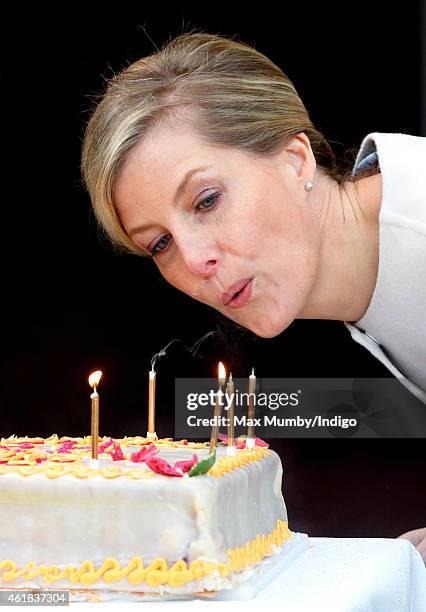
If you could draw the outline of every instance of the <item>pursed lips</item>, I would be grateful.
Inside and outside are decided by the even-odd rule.
[[[229,287],[228,290],[221,295],[222,304],[226,306],[237,296],[235,295],[242,293],[246,286],[252,281],[252,277],[248,277],[250,278],[245,278],[241,279]]]

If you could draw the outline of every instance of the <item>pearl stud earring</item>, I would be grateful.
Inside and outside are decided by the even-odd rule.
[[[313,188],[313,183],[311,181],[307,181],[309,182],[306,182],[305,187],[306,191],[310,192]]]

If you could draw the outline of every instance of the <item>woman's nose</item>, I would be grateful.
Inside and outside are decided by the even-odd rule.
[[[215,274],[219,261],[219,255],[214,247],[211,243],[207,244],[202,241],[195,241],[194,238],[190,239],[180,244],[180,248],[182,256],[187,268],[192,274],[206,278],[208,278]]]
[[[210,255],[206,253],[194,254],[184,256],[185,261],[188,268],[191,273],[197,276],[200,276],[204,278],[208,278],[212,276],[215,272],[217,268],[217,259]]]

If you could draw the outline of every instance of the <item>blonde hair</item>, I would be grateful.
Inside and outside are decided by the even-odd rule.
[[[116,249],[141,255],[147,255],[127,235],[117,214],[114,202],[114,186],[129,154],[148,132],[180,111],[190,110],[186,115],[189,127],[208,144],[232,147],[253,155],[267,158],[278,153],[290,138],[302,131],[308,136],[316,162],[323,172],[344,187],[345,181],[356,181],[351,175],[351,162],[338,159],[322,133],[315,128],[304,105],[293,84],[280,68],[264,55],[246,43],[222,36],[199,32],[183,33],[165,44],[158,52],[142,58],[128,66],[110,80],[86,126],[82,146],[81,169],[83,182],[89,194],[94,212],[99,225]]]

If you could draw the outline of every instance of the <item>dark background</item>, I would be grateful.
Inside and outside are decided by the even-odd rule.
[[[261,339],[240,331],[213,310],[167,285],[152,262],[132,256],[116,256],[98,235],[87,194],[83,191],[79,170],[80,145],[94,96],[104,87],[104,79],[160,46],[169,38],[194,28],[243,40],[273,59],[294,83],[316,125],[330,141],[338,154],[359,145],[366,134],[376,131],[425,135],[422,129],[421,3],[409,2],[399,9],[383,4],[352,4],[344,15],[330,7],[295,8],[284,2],[279,19],[272,8],[232,15],[217,7],[197,11],[131,10],[123,4],[95,20],[82,11],[26,11],[3,20],[3,115],[2,129],[3,159],[7,160],[2,182],[2,302],[0,403],[2,418],[1,435],[81,435],[90,433],[89,372],[102,368],[100,433],[115,436],[145,434],[147,426],[147,378],[151,357],[174,338],[180,339],[157,365],[157,433],[162,437],[174,435],[174,377],[215,376],[218,359],[224,361],[236,377],[245,377],[253,365],[259,377],[388,377],[392,374],[365,349],[353,341],[341,321],[296,321],[275,339]],[[398,536],[401,532],[425,525],[426,465],[423,439],[331,440],[286,439],[269,441],[282,457],[284,468],[283,488],[292,529],[320,536]],[[194,357],[186,349],[209,330],[216,330]]]

